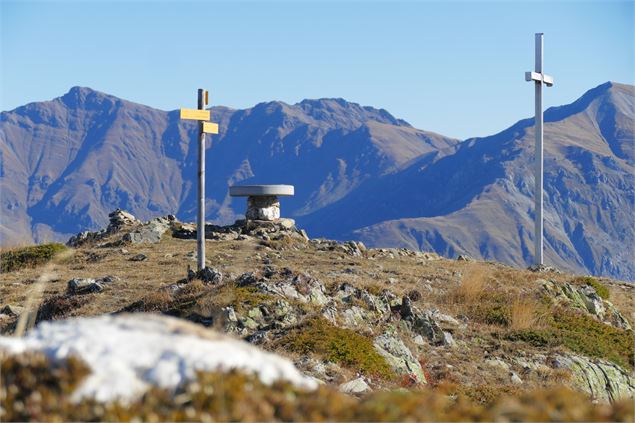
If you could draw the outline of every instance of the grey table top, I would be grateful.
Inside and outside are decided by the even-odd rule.
[[[294,196],[294,186],[290,185],[239,185],[237,186],[231,186],[229,189],[230,196],[234,197],[249,196]]]

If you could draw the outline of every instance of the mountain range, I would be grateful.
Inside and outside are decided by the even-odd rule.
[[[211,108],[212,121],[219,122],[220,134],[207,141],[207,219],[219,223],[228,223],[243,215],[245,199],[231,199],[227,186],[244,183],[284,183],[296,185],[296,196],[282,200],[282,215],[292,217],[314,237],[323,236],[339,239],[355,238],[371,246],[398,247],[433,251],[451,257],[463,254],[523,267],[531,263],[533,246],[533,119],[522,120],[497,134],[488,137],[459,140],[415,128],[385,110],[362,106],[339,99],[318,99],[290,105],[279,101],[261,103],[249,109]],[[4,245],[65,239],[72,234],[106,225],[109,211],[120,207],[143,219],[172,213],[182,220],[194,220],[196,187],[196,123],[180,120],[178,111],[162,111],[83,87],[74,87],[66,94],[51,101],[32,103],[0,114],[0,242]],[[548,264],[570,271],[635,281],[634,240],[635,86],[608,82],[590,90],[570,104],[545,111],[545,259]]]

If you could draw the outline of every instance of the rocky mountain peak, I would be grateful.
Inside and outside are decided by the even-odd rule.
[[[373,121],[398,126],[411,126],[406,121],[396,118],[384,109],[378,109],[368,106],[362,106],[357,103],[349,102],[342,98],[322,98],[320,99],[306,99],[296,104],[307,114],[317,119],[322,119],[332,117],[338,115],[343,115],[350,119],[354,119],[362,123],[366,121]]]
[[[61,97],[59,99],[64,105],[72,109],[84,108],[89,109],[102,108],[106,106],[111,106],[115,103],[123,101],[116,97],[87,87],[74,86],[65,94]]]

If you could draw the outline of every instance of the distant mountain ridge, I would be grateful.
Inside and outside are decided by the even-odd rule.
[[[353,237],[375,246],[399,246],[436,251],[452,257],[460,253],[525,267],[530,261],[533,242],[533,119],[526,119],[493,136],[461,141],[415,128],[384,110],[350,103],[342,99],[304,100],[294,105],[273,101],[242,110],[212,107],[213,120],[220,123],[221,133],[208,142],[207,164],[207,219],[227,224],[244,212],[244,201],[229,198],[226,187],[236,183],[288,183],[296,185],[296,197],[283,200],[283,214],[295,218],[312,236]],[[120,206],[145,219],[161,214],[174,213],[183,220],[195,219],[195,124],[178,120],[178,111],[161,111],[86,88],[76,87],[53,101],[33,103],[0,114],[0,238],[3,244],[18,241],[61,239],[77,231],[104,226],[109,211]],[[634,154],[635,86],[607,82],[593,89],[569,105],[548,109],[545,114],[546,259],[550,264],[569,270],[635,280],[635,266],[630,256],[633,245]]]

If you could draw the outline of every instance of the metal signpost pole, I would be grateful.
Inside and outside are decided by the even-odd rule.
[[[199,88],[198,93],[198,109],[180,109],[180,119],[199,121],[198,146],[198,179],[197,202],[198,207],[197,214],[197,268],[199,271],[204,269],[206,265],[205,260],[205,134],[219,134],[219,127],[217,123],[209,122],[210,116],[210,111],[205,109],[209,102],[208,95],[208,91]]]

